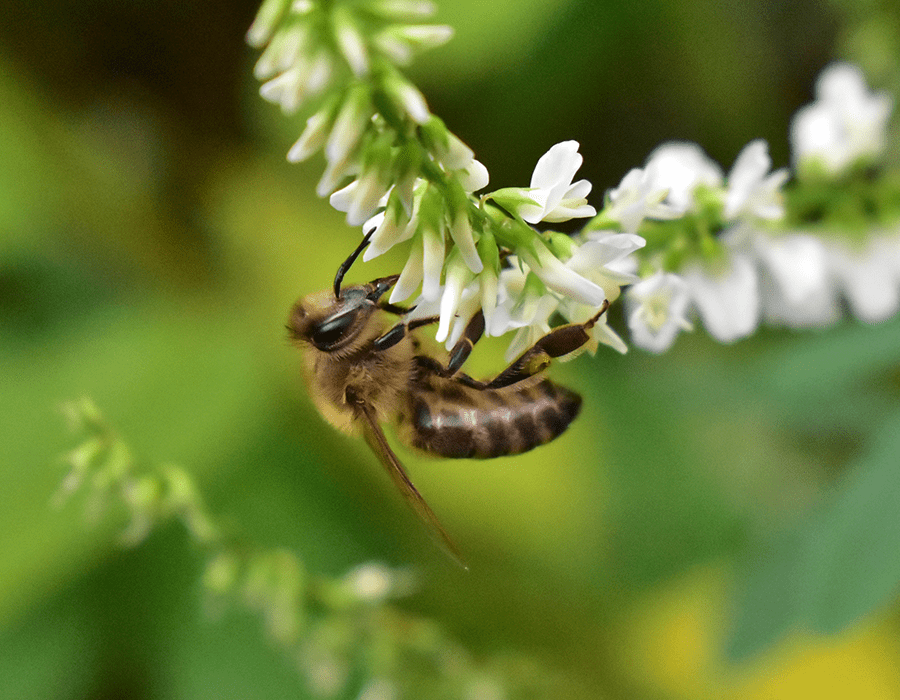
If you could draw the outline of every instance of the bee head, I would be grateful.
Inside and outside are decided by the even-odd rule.
[[[377,308],[378,299],[396,282],[397,275],[379,279],[364,285],[357,285],[344,288],[336,299],[329,290],[316,293],[299,300],[292,309],[287,326],[290,336],[296,340],[309,343],[322,352],[334,352],[345,348],[358,338]]]

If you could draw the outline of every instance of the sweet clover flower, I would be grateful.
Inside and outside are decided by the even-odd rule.
[[[669,349],[680,331],[694,329],[687,317],[691,300],[687,283],[676,274],[660,271],[629,288],[626,297],[627,319],[631,340],[642,349],[659,354]]]
[[[717,188],[721,186],[723,179],[722,169],[696,144],[687,142],[669,142],[660,146],[651,153],[645,169],[652,184],[647,185],[655,192],[665,191],[666,194],[662,202],[671,212],[682,214],[695,210],[698,205],[694,194],[699,186]]]
[[[752,259],[743,254],[733,254],[716,269],[696,263],[689,264],[682,273],[692,303],[699,314],[707,331],[717,340],[728,344],[751,334],[757,327],[760,315],[760,299],[757,273]]]
[[[572,181],[584,159],[578,151],[579,145],[576,141],[567,141],[556,144],[539,159],[532,176],[529,188],[509,188],[492,193],[491,198],[530,224],[542,222],[554,223],[594,216],[597,211],[587,203],[586,197],[591,192],[591,183],[586,180]]]
[[[490,335],[502,335],[513,329],[516,332],[507,349],[505,359],[511,361],[528,349],[537,340],[550,330],[549,319],[559,306],[561,298],[548,292],[535,274],[525,273],[513,259],[513,266],[503,270],[500,275],[498,303],[490,329]]]
[[[816,162],[829,173],[835,175],[843,172],[859,160],[879,158],[886,149],[886,124],[893,107],[893,100],[887,94],[870,92],[860,69],[849,63],[836,63],[826,67],[816,82],[816,101],[800,109],[795,116],[791,126],[791,142],[794,162],[799,168]]]
[[[597,223],[592,222],[588,228],[602,228],[605,223],[618,223],[622,230],[628,232],[636,231],[644,219],[666,220],[676,218],[680,215],[678,211],[664,202],[669,193],[669,189],[661,183],[655,172],[655,168],[646,167],[642,169],[635,168],[628,172],[617,187],[608,191],[606,206],[599,216]]]
[[[863,247],[854,247],[839,241],[829,241],[826,250],[830,269],[838,287],[845,297],[854,316],[867,323],[878,323],[894,316],[900,305],[900,279],[896,265],[900,243],[895,236],[889,238],[874,236]]]
[[[761,301],[764,319],[769,323],[794,327],[812,327],[829,325],[838,319],[839,311],[836,292],[828,264],[828,257],[825,245],[819,238],[806,234],[798,234],[775,236],[761,235],[754,238],[753,247],[759,265]]]
[[[786,167],[769,174],[771,166],[767,143],[761,139],[757,139],[746,146],[739,155],[728,177],[728,185],[725,195],[723,215],[726,220],[731,221],[741,218],[749,219],[776,220],[784,216],[784,204],[781,189],[789,177],[789,172]]]

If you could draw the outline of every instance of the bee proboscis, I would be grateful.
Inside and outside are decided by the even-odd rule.
[[[562,325],[550,331],[492,380],[479,381],[459,371],[484,330],[484,314],[476,312],[444,363],[434,355],[422,353],[414,330],[437,321],[437,317],[405,319],[410,310],[381,301],[398,279],[398,274],[341,289],[342,278],[368,242],[368,235],[337,271],[333,288],[301,298],[292,308],[287,327],[291,338],[305,350],[306,367],[312,396],[322,415],[337,428],[352,433],[361,433],[411,507],[429,527],[452,558],[465,567],[461,553],[409,477],[387,440],[381,426],[384,422],[395,422],[401,442],[430,454],[450,458],[488,458],[518,454],[551,441],[562,434],[579,413],[582,397],[540,375],[551,359],[572,353],[589,341],[589,331],[609,306],[607,300],[586,323]]]

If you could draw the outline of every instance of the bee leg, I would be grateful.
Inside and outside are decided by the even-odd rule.
[[[485,384],[482,388],[494,389],[509,386],[536,374],[550,365],[551,359],[569,354],[587,343],[590,338],[588,331],[593,327],[609,306],[609,301],[605,300],[596,314],[585,322],[580,324],[568,324],[554,329],[541,338],[492,381]]]
[[[373,348],[376,352],[385,350],[397,344],[406,336],[408,332],[422,326],[434,323],[439,320],[439,316],[433,316],[415,320],[405,323],[399,323],[382,335],[373,341]]]
[[[483,335],[485,328],[485,322],[483,311],[479,310],[472,318],[467,325],[460,340],[456,343],[450,353],[450,357],[446,368],[442,369],[441,374],[445,377],[450,377],[457,373],[469,356],[475,344]]]
[[[387,312],[398,316],[402,316],[407,314],[414,310],[415,306],[409,308],[388,303],[379,303],[378,308]]]

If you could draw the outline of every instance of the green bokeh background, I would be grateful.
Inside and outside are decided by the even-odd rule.
[[[766,330],[733,347],[716,345],[701,332],[685,336],[663,357],[607,351],[553,368],[551,376],[584,394],[585,412],[563,438],[526,456],[483,462],[430,460],[399,449],[416,482],[470,559],[471,572],[459,571],[436,550],[362,443],[337,434],[318,417],[299,378],[300,362],[282,327],[296,297],[326,287],[360,234],[312,193],[322,164],[287,165],[283,156],[302,127],[259,99],[251,72],[255,55],[242,41],[256,9],[254,1],[53,1],[5,6],[0,36],[0,579],[0,698],[305,698],[301,678],[246,611],[209,615],[200,588],[201,562],[179,527],[165,528],[135,550],[120,548],[121,518],[85,519],[83,498],[54,509],[50,500],[65,472],[59,455],[73,444],[56,409],[61,401],[89,394],[146,463],[176,462],[193,474],[211,510],[253,542],[294,549],[313,572],[337,575],[371,558],[418,567],[423,587],[403,607],[434,619],[478,657],[521,651],[570,679],[572,698],[772,698],[754,682],[779,677],[795,655],[822,653],[808,635],[782,635],[791,625],[843,633],[828,645],[874,628],[872,649],[885,658],[883,678],[856,697],[900,697],[897,609],[891,605],[898,546],[896,466],[899,323],[872,327],[848,321],[825,333]],[[446,1],[438,18],[457,29],[453,43],[422,58],[411,71],[431,106],[489,168],[494,188],[526,184],[536,159],[557,140],[579,140],[595,201],[664,139],[694,139],[727,168],[750,139],[767,138],[776,166],[787,165],[789,116],[810,98],[816,73],[834,57],[866,55],[880,87],[898,84],[891,35],[877,30],[900,16],[889,3],[858,3],[852,16],[835,3],[553,0]],[[838,697],[840,664],[826,665],[806,679],[819,697]],[[486,340],[472,359],[475,374],[501,369],[502,343]],[[360,280],[398,271],[402,249],[351,273]],[[679,657],[709,660],[711,681],[666,670]],[[796,571],[797,541],[820,543],[808,567]],[[797,606],[786,591],[795,589],[827,602]],[[671,627],[680,614],[697,634],[680,637]],[[716,658],[726,653],[743,661],[735,675]],[[832,519],[822,503],[850,503]],[[884,579],[860,595],[858,582]]]

